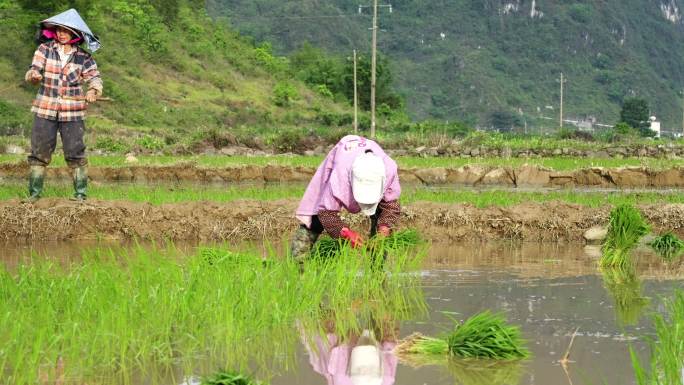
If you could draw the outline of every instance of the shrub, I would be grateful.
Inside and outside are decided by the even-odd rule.
[[[301,130],[289,129],[280,131],[272,140],[272,144],[275,149],[280,152],[296,152],[300,149],[300,145],[304,138],[304,134]]]
[[[333,98],[333,94],[328,87],[324,84],[320,84],[316,86],[315,87],[315,91],[320,95],[324,97],[331,98]]]
[[[137,144],[146,149],[152,151],[159,151],[163,149],[165,145],[163,140],[159,138],[149,135],[145,135],[137,140]]]
[[[114,139],[110,137],[100,137],[96,139],[95,148],[114,153],[122,153],[127,152],[131,147],[123,141]]]
[[[0,135],[22,135],[28,132],[31,125],[30,113],[28,113],[28,109],[19,108],[0,99]]]
[[[292,101],[296,100],[299,96],[297,91],[295,87],[291,83],[285,82],[280,82],[275,85],[273,90],[274,96],[273,100],[276,105],[281,107],[285,107],[289,106]]]

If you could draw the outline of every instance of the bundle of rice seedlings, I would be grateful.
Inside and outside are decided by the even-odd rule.
[[[422,239],[416,230],[408,229],[393,232],[389,237],[374,237],[368,240],[364,246],[366,251],[373,255],[383,255],[386,253],[390,253],[405,250],[411,247],[415,247],[422,243]],[[316,243],[311,254],[313,258],[319,258],[323,259],[334,258],[340,254],[340,250],[344,247],[348,247],[348,241],[341,239],[335,239],[328,237],[322,237]]]
[[[487,310],[470,318],[461,324],[457,323],[452,331],[442,338],[435,338],[414,334],[400,344],[397,349],[399,354],[440,355],[463,358],[483,358],[499,360],[512,360],[528,358],[530,354],[525,346],[525,342],[522,338],[519,327],[506,324],[505,318],[502,313],[493,314]]]
[[[671,260],[681,255],[682,251],[684,251],[684,242],[671,232],[665,234],[654,239],[649,245],[662,257],[667,260]]]
[[[228,371],[219,371],[219,372],[201,379],[201,385],[262,385],[262,383],[242,374],[234,372]]]
[[[630,251],[637,245],[640,238],[648,233],[649,227],[644,220],[638,210],[630,205],[621,205],[611,211],[607,237],[603,244],[602,251],[603,255],[600,261],[600,267],[612,267],[623,268],[631,264]]]

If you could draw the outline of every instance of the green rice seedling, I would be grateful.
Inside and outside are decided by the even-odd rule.
[[[684,291],[678,289],[672,298],[665,301],[666,314],[653,314],[653,320],[656,331],[656,339],[650,342],[650,351],[651,360],[648,368],[642,362],[634,349],[630,347],[630,354],[638,385],[684,385]]]
[[[606,268],[602,269],[602,273],[604,286],[613,299],[617,321],[624,325],[632,325],[636,324],[649,304],[648,298],[644,297],[642,293],[641,282],[637,275],[634,266],[627,266],[623,268]]]
[[[653,240],[649,245],[663,258],[670,261],[676,258],[681,255],[684,250],[684,242],[671,232],[666,233],[666,234],[659,236]]]
[[[368,240],[364,246],[366,251],[375,256],[387,253],[403,252],[413,247],[419,246],[423,241],[417,231],[412,229],[404,229],[392,233],[389,237],[381,237],[377,236]],[[337,257],[340,252],[349,242],[341,239],[335,239],[328,237],[321,237],[316,243],[312,251],[312,258],[317,259],[325,259]]]
[[[85,253],[82,259],[68,264],[56,263],[47,258],[34,258],[33,262],[13,267],[12,271],[0,266],[0,368],[6,382],[19,385],[38,383],[38,368],[54,368],[56,361],[64,360],[64,377],[86,383],[95,382],[102,385],[131,383],[134,373],[154,373],[153,368],[177,368],[188,376],[199,366],[210,361],[212,367],[229,367],[241,372],[253,369],[260,378],[267,378],[271,372],[293,365],[299,340],[292,328],[299,322],[311,325],[323,317],[322,305],[334,309],[353,309],[356,303],[367,304],[355,315],[343,310],[335,313],[337,328],[342,332],[359,329],[371,313],[400,321],[411,318],[425,307],[416,274],[406,274],[416,270],[422,255],[405,253],[393,255],[386,263],[387,274],[373,271],[369,261],[347,252],[332,260],[309,262],[312,268],[302,274],[297,263],[286,259],[265,265],[261,255],[204,248],[191,255],[180,255],[177,249],[138,249],[128,252],[98,249]]]
[[[394,158],[402,168],[461,167],[465,165],[474,165],[500,167],[504,166],[517,167],[527,164],[548,167],[557,171],[564,171],[592,167],[611,167],[642,166],[654,169],[664,169],[683,166],[684,162],[680,159],[640,158],[621,158],[552,157],[538,158],[513,158],[497,157],[469,158],[401,156]],[[170,156],[158,155],[150,156],[142,155],[138,157],[138,166],[162,166],[191,164],[201,167],[226,167],[248,165],[256,165],[261,166],[270,165],[317,167],[324,158],[320,156],[222,156],[212,155]],[[125,156],[103,156],[95,155],[89,157],[90,166],[121,167],[131,166],[125,160]],[[26,156],[6,154],[0,154],[0,163],[14,163],[24,161]],[[51,163],[55,166],[66,166],[65,161],[61,158],[56,157]]]
[[[505,318],[502,314],[493,314],[487,310],[468,319],[461,324],[456,323],[453,330],[442,338],[437,338],[415,335],[400,345],[398,351],[402,354],[437,355],[445,355],[462,358],[483,358],[499,360],[512,360],[529,358],[530,353],[525,346],[525,342],[521,337],[520,329],[516,326],[507,325]]]
[[[602,248],[602,257],[600,261],[600,267],[624,268],[632,263],[630,255],[631,250],[637,245],[640,238],[649,232],[649,227],[644,220],[638,210],[630,205],[620,205],[611,211],[607,236]]]
[[[201,385],[264,385],[264,383],[255,380],[248,376],[234,372],[224,370],[219,372],[201,379]]]
[[[416,301],[416,297],[423,297],[419,292],[420,279],[418,275],[406,273],[419,271],[425,251],[420,249],[393,253],[385,260],[375,258],[371,251],[364,248],[355,249],[345,242],[335,252],[335,258],[325,257],[310,258],[305,264],[302,275],[304,281],[309,281],[308,275],[329,277],[327,283],[330,287],[326,290],[327,294],[319,301],[323,309],[333,309],[332,323],[336,326],[336,334],[342,336],[358,333],[374,319],[390,319],[398,320],[409,314],[420,316],[426,314],[426,307],[423,301]],[[320,288],[310,288],[311,291],[320,292]],[[403,292],[395,289],[403,286]],[[345,309],[354,311],[339,311]]]
[[[608,194],[588,191],[548,191],[542,192],[489,190],[479,191],[463,189],[417,187],[408,185],[403,188],[402,203],[407,204],[424,201],[451,204],[456,203],[471,204],[479,208],[494,207],[508,207],[527,202],[545,203],[554,201],[571,203],[594,208],[609,205],[615,206],[625,204],[638,205],[645,204],[684,203],[684,194],[666,191],[661,192],[615,193]],[[149,203],[155,205],[171,203],[206,201],[222,203],[245,199],[268,201],[283,199],[300,199],[305,189],[304,184],[274,184],[244,183],[227,187],[210,185],[200,186],[188,183],[163,183],[147,185],[137,184],[105,184],[92,186],[89,191],[91,198],[101,200],[122,200]],[[26,187],[23,181],[9,181],[0,184],[0,200],[16,199],[26,194]],[[72,187],[65,181],[50,181],[42,195],[47,198],[57,197],[62,198],[71,194]]]

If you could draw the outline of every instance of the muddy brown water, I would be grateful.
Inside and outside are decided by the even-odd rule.
[[[486,309],[505,312],[510,322],[520,325],[534,357],[518,366],[484,367],[470,363],[449,366],[433,365],[417,367],[399,361],[396,370],[388,369],[396,385],[487,384],[636,384],[629,356],[629,347],[633,346],[645,359],[648,355],[646,339],[654,335],[648,312],[662,311],[662,299],[684,283],[684,267],[680,264],[665,266],[646,250],[638,250],[641,295],[649,299],[651,305],[632,309],[629,324],[623,319],[628,309],[616,309],[614,298],[596,268],[598,249],[575,244],[487,242],[440,245],[433,247],[421,273],[425,298],[429,308],[429,317],[400,324],[400,337],[419,332],[429,335],[438,335],[452,325],[451,319],[461,320]],[[0,261],[10,265],[25,263],[30,255],[47,253],[64,261],[78,257],[82,251],[94,247],[114,247],[119,244],[101,242],[61,243],[5,246]],[[328,384],[324,375],[313,369],[307,349],[301,345],[293,368],[274,368],[278,374],[270,380],[272,385],[300,384],[305,385]],[[559,364],[576,329],[578,329],[569,357],[571,361],[566,372]],[[196,244],[176,245],[181,250],[191,252]],[[167,384],[178,384],[184,381],[168,379]],[[190,378],[185,383],[194,383]]]

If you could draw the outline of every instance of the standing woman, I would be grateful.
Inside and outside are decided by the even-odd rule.
[[[42,43],[35,52],[31,66],[25,76],[26,81],[33,84],[41,84],[31,110],[35,115],[31,138],[31,153],[28,158],[30,169],[28,202],[32,203],[38,200],[41,196],[45,174],[56,146],[57,132],[61,136],[65,159],[73,174],[74,195],[72,200],[83,201],[87,195],[87,160],[85,154],[84,134],[85,126],[84,121],[87,104],[95,102],[102,93],[103,87],[97,66],[91,55],[79,46],[85,42],[91,52],[96,51],[101,45],[76,10],[72,9],[40,22],[39,41]],[[87,90],[84,95],[82,86],[87,83]]]

